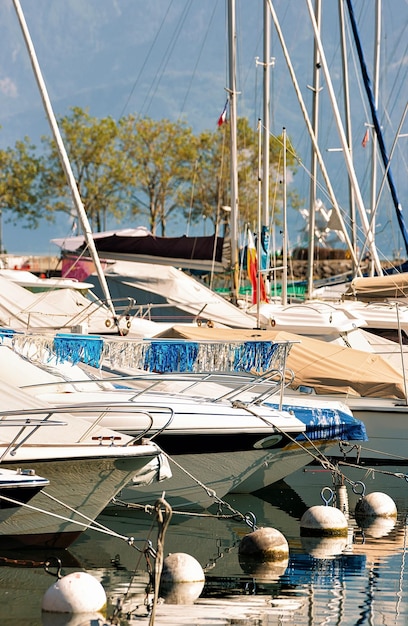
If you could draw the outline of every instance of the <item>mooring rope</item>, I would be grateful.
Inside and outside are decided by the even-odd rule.
[[[28,503],[21,502],[6,496],[0,495],[0,499],[15,505],[27,508],[41,514],[74,524],[86,530],[91,530],[105,534],[115,538],[121,539],[138,550],[140,550],[134,543],[134,538],[119,534],[92,519],[84,515],[75,509],[58,500],[46,492],[42,491],[42,494],[55,501],[66,508],[70,511],[78,515],[89,523],[82,522],[32,505]]]
[[[159,596],[160,582],[163,567],[164,557],[164,540],[166,532],[172,516],[172,511],[171,507],[163,497],[156,502],[155,507],[159,531],[158,530],[157,548],[154,572],[154,593],[149,622],[150,626],[154,625],[155,613]]]

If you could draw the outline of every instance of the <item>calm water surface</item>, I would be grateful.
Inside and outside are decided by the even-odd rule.
[[[238,556],[238,543],[251,529],[241,520],[185,515],[174,512],[164,537],[164,554],[182,552],[194,556],[205,571],[206,582],[198,599],[193,602],[195,589],[183,589],[185,604],[159,603],[156,608],[153,624],[224,625],[336,625],[400,626],[408,624],[406,553],[408,542],[408,483],[403,479],[381,474],[366,477],[367,492],[380,491],[389,494],[397,504],[398,516],[396,522],[378,521],[364,530],[356,525],[352,514],[358,496],[349,492],[350,517],[348,539],[306,539],[300,536],[299,519],[308,507],[322,503],[320,493],[322,486],[331,484],[330,475],[308,469],[292,476],[287,482],[266,491],[261,496],[228,495],[227,500],[234,509],[254,516],[257,526],[275,527],[287,538],[290,556],[287,562],[250,568]],[[102,533],[91,531],[83,534],[68,551],[58,552],[64,575],[74,571],[86,571],[100,581],[109,597],[106,616],[78,616],[43,614],[40,609],[43,595],[55,580],[42,566],[43,560],[54,555],[47,552],[10,553],[1,555],[0,582],[0,623],[9,625],[56,626],[100,626],[104,624],[150,624],[145,604],[148,580],[147,563],[143,551],[147,539],[157,546],[158,526],[155,514],[118,509],[107,512],[97,520],[112,532]],[[130,536],[135,539],[133,547],[125,541]]]

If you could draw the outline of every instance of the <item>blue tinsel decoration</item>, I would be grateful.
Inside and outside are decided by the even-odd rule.
[[[91,365],[95,367],[99,367],[103,348],[103,341],[101,337],[94,335],[87,335],[65,334],[58,333],[54,338],[54,351],[59,362],[69,361],[74,365],[81,362]]]
[[[163,373],[168,372],[192,372],[197,358],[199,348],[197,343],[193,342],[184,342],[164,341],[163,340],[156,342],[152,341],[146,351],[144,363],[144,370]]]
[[[16,332],[15,330],[6,328],[0,328],[0,341],[2,342],[4,338],[12,338]]]
[[[243,371],[248,372],[255,368],[258,371],[268,371],[271,367],[273,363],[275,352],[278,348],[279,344],[263,341],[247,341],[237,347],[235,351],[234,366],[234,371]]]

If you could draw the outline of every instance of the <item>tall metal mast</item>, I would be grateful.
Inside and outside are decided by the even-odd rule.
[[[117,316],[111,298],[106,280],[94,242],[90,226],[79,192],[72,170],[52,107],[28,28],[25,19],[19,0],[13,0],[14,5],[29,55],[46,113],[56,144],[62,167],[66,176],[67,180],[78,215],[86,242],[96,269],[98,277],[108,305],[117,324]]]
[[[236,29],[235,6],[235,0],[228,0],[229,70],[229,86],[228,90],[229,98],[230,120],[230,157],[231,161],[230,166],[231,220],[230,224],[231,230],[231,254],[232,276],[232,300],[235,305],[238,300],[238,276],[239,272],[238,251],[238,213],[239,209],[238,198],[237,148],[237,125],[236,102]]]

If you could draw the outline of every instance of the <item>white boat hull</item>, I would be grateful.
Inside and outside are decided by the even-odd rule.
[[[290,443],[282,448],[270,450],[257,449],[234,452],[224,452],[209,454],[182,454],[172,457],[175,462],[170,461],[172,477],[166,480],[159,490],[157,484],[150,487],[136,487],[127,484],[117,497],[118,503],[142,505],[152,504],[163,495],[173,509],[194,510],[210,508],[229,493],[251,493],[277,482],[309,463],[313,459],[310,454],[295,443]],[[213,490],[213,494],[207,490]]]
[[[137,451],[130,448],[124,449],[129,451],[123,454],[123,448],[94,446],[100,452],[89,456],[85,446],[83,457],[78,453],[76,457],[51,460],[41,459],[39,454],[36,463],[36,470],[50,480],[49,486],[35,495],[27,505],[23,505],[13,511],[6,519],[0,520],[0,545],[9,549],[27,546],[34,547],[66,548],[90,525],[122,487],[136,475],[141,479],[148,463],[156,458],[157,450],[153,445],[137,446]],[[25,467],[32,467],[32,461],[25,461],[17,454],[17,459],[12,463],[8,460],[3,463],[6,468]],[[109,455],[106,450],[112,450]]]

